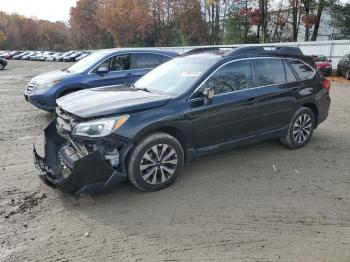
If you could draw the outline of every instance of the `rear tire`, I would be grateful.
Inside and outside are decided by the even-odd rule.
[[[341,72],[339,68],[337,68],[336,72],[336,76],[341,76]]]
[[[286,135],[280,139],[283,144],[292,149],[300,148],[306,145],[310,140],[312,136],[314,130],[315,124],[315,117],[313,112],[309,108],[303,107],[297,111],[293,117],[289,126],[288,131]]]
[[[345,76],[346,79],[350,80],[350,69],[348,69]]]
[[[179,141],[172,136],[162,132],[158,132],[148,135],[135,145],[131,153],[128,162],[127,168],[129,181],[138,189],[144,191],[155,191],[160,190],[172,184],[178,175],[184,164],[184,154],[183,149]]]

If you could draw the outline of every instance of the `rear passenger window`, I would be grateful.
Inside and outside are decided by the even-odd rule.
[[[135,55],[134,66],[135,69],[152,68],[154,68],[165,62],[170,60],[172,58],[165,56],[156,54],[148,53],[140,53]]]
[[[286,78],[283,63],[281,59],[257,59],[254,61],[255,65],[256,77],[259,84],[259,86],[263,86],[277,84],[284,83],[286,82]]]
[[[297,81],[297,79],[293,72],[292,71],[290,67],[286,61],[284,61],[285,70],[286,74],[287,82],[292,82]]]
[[[249,61],[245,60],[243,61],[233,62],[226,65],[221,68],[211,76],[199,90],[198,89],[199,94],[197,93],[196,97],[200,96],[206,88],[214,88],[215,92],[215,95],[220,94],[236,91],[248,89],[252,87],[252,76],[251,67]]]
[[[314,73],[313,69],[304,63],[298,60],[289,60],[289,62],[290,64],[297,74],[299,76],[300,80],[305,80],[310,78]]]

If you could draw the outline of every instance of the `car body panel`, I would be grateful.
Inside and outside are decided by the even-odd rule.
[[[169,96],[160,94],[152,93],[128,87],[124,85],[89,89],[76,92],[63,97],[57,100],[57,104],[68,112],[83,118],[92,118],[97,116],[119,114],[136,111],[140,108],[145,109],[162,106],[170,100]],[[75,98],[77,97],[81,98],[78,100]],[[101,101],[98,103],[95,101]]]
[[[127,177],[126,160],[131,149],[146,135],[156,131],[166,132],[176,137],[182,145],[185,153],[185,161],[187,162],[196,157],[234,147],[239,145],[282,136],[286,134],[291,120],[294,114],[300,107],[311,105],[315,107],[316,125],[325,120],[328,114],[330,103],[329,91],[322,87],[322,76],[312,68],[313,75],[310,79],[293,81],[289,83],[266,86],[260,86],[254,81],[254,86],[241,90],[237,90],[216,95],[210,100],[194,96],[199,87],[210,77],[213,72],[224,64],[237,58],[221,58],[212,66],[183,94],[173,96],[143,91],[121,86],[102,87],[78,92],[58,100],[57,119],[56,127],[53,123],[50,128],[55,135],[48,139],[64,140],[69,145],[71,140],[78,144],[77,149],[82,143],[96,145],[101,153],[106,151],[100,149],[106,141],[112,141],[121,146],[119,158],[119,166],[115,169],[120,177]],[[120,127],[104,138],[93,138],[73,137],[70,132],[76,124],[96,119],[118,117],[124,114],[129,114],[127,121]],[[84,156],[72,162],[83,161],[85,170],[100,164],[105,155],[98,155],[91,151],[91,161],[85,162]],[[34,153],[36,161],[50,165],[50,152],[44,159]],[[61,171],[65,164],[54,164]],[[60,124],[61,120],[65,122],[68,128]],[[255,58],[239,58],[245,60],[254,60]],[[104,180],[100,187],[106,184]]]
[[[343,57],[342,58],[339,62],[337,68],[337,74],[340,75],[347,77],[349,72],[350,72],[350,54],[348,54]],[[350,76],[349,74],[349,78],[350,80]]]
[[[39,75],[32,79],[25,93],[25,99],[38,108],[49,111],[53,111],[56,106],[56,99],[69,92],[102,86],[116,85],[128,83],[129,84],[134,82],[153,68],[135,69],[116,71],[110,71],[107,73],[103,73],[93,72],[93,70],[103,62],[111,57],[119,55],[139,53],[149,53],[163,56],[171,59],[177,55],[177,53],[154,49],[118,49],[116,50],[101,51],[102,57],[89,65],[87,69],[82,72],[76,73],[72,73],[65,70],[51,72]],[[41,79],[49,81],[60,81],[51,88],[43,90],[41,89],[32,88],[32,83]],[[69,51],[67,55],[73,55]]]

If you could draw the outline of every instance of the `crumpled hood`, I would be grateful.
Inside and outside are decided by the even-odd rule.
[[[161,106],[168,102],[172,98],[166,95],[144,91],[122,85],[118,85],[116,86],[112,86],[88,89],[76,92],[65,96],[57,100],[57,103],[59,107],[68,112],[83,118],[87,118],[132,112],[133,111],[143,110]]]
[[[56,71],[49,72],[47,73],[41,74],[32,78],[31,83],[46,81],[54,81],[58,80],[65,79],[70,75],[73,76],[73,74],[71,74],[65,71],[58,70]]]

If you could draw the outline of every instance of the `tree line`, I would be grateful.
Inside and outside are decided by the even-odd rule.
[[[325,10],[327,10],[330,17],[329,25],[336,27],[333,38],[350,38],[350,4],[342,4],[336,0],[78,0],[76,6],[71,8],[69,23],[47,21],[24,17],[17,14],[7,14],[0,11],[0,49],[60,50],[75,49],[88,49],[130,46],[173,46],[216,44],[259,43],[297,41],[302,33],[303,41],[316,41]]]

